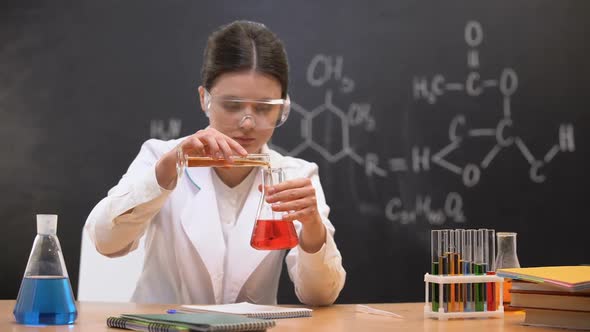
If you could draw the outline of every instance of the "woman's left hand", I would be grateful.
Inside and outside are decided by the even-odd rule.
[[[276,185],[267,187],[267,192],[266,201],[272,205],[273,211],[280,212],[288,212],[283,216],[283,220],[298,220],[304,225],[310,223],[321,223],[321,217],[317,209],[317,202],[315,193],[315,189],[312,185],[311,180],[307,178],[299,178],[301,179],[288,180]]]
[[[282,182],[276,185],[267,187],[267,192],[266,201],[271,204],[273,211],[282,212],[287,212],[283,216],[283,220],[297,220],[301,222],[303,227],[300,239],[300,246],[307,252],[317,252],[325,242],[326,231],[317,207],[316,191],[309,178],[299,178]]]

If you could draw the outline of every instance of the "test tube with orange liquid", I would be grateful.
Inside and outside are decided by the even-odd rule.
[[[204,157],[200,156],[189,156],[185,155],[178,159],[187,167],[265,167],[270,168],[270,159],[268,154],[249,154],[245,156],[232,156],[229,160],[225,158],[215,158],[207,156]]]
[[[187,167],[263,167],[270,168],[270,155],[265,153],[257,154],[249,154],[245,156],[230,156],[231,160],[224,158],[215,158],[211,156],[191,156],[187,154],[179,147],[176,151],[177,155],[176,166],[177,176],[179,180]]]

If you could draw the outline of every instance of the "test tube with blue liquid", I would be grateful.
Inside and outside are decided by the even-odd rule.
[[[472,275],[473,273],[472,265],[473,259],[473,248],[472,244],[473,236],[473,230],[468,229],[462,232],[462,259],[463,275]],[[463,286],[464,298],[465,296],[464,305],[464,311],[474,311],[474,305],[473,284],[469,283],[465,283]]]
[[[450,271],[449,270],[449,255],[447,254],[449,251],[449,230],[441,230],[442,238],[441,246],[442,246],[441,256],[439,256],[439,267],[441,274],[445,275],[449,275]],[[443,307],[445,312],[449,312],[449,301],[450,285],[446,283],[443,287]]]

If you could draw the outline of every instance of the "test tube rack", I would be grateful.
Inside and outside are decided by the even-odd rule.
[[[504,316],[503,295],[503,278],[495,275],[433,275],[426,273],[424,277],[425,287],[425,296],[424,317],[429,318],[436,318],[440,320],[445,320],[459,318],[500,318]],[[476,284],[479,283],[496,283],[496,287],[499,287],[499,299],[496,299],[498,304],[497,310],[491,311],[466,311],[446,312],[441,304],[438,311],[432,311],[432,305],[429,301],[430,297],[430,284],[438,284],[439,303],[443,304],[444,289],[443,285],[450,284],[464,284],[466,283]]]

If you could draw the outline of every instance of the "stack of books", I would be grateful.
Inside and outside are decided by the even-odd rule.
[[[525,319],[523,323],[527,325],[544,326],[564,328],[590,330],[590,266],[559,266],[555,267],[522,268],[514,269],[502,269],[497,271],[497,276],[514,279],[512,284],[511,295],[511,306],[525,311]]]

